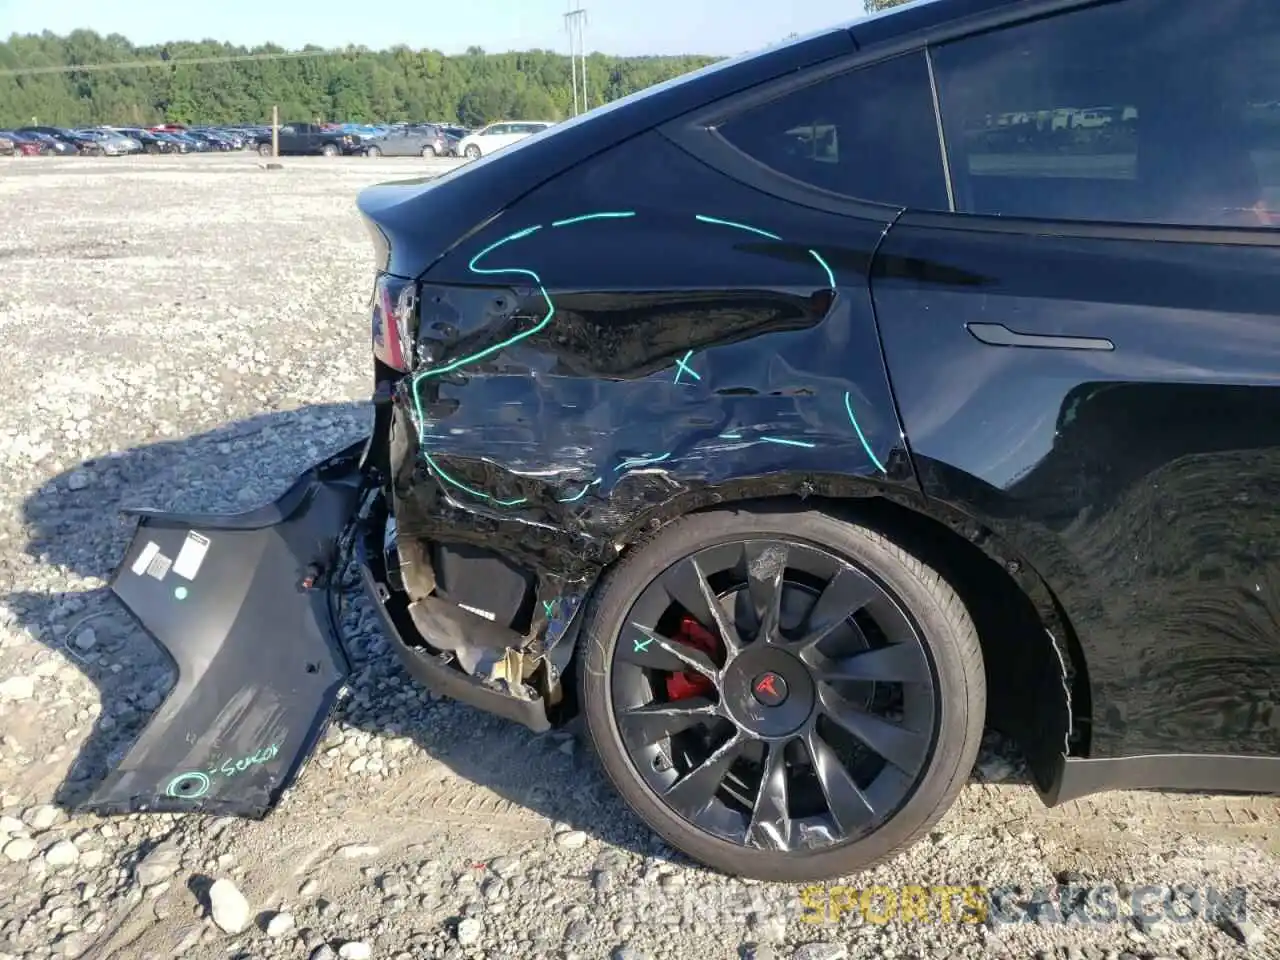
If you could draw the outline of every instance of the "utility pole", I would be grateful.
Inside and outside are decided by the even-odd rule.
[[[587,10],[581,7],[573,8],[573,0],[568,0],[569,8],[564,17],[569,36],[571,65],[574,95],[574,112],[576,116],[579,112],[579,102],[583,112],[589,109],[587,97],[584,28],[587,21]],[[578,61],[581,56],[581,70],[579,74]],[[581,84],[581,98],[579,98],[579,76]]]
[[[279,136],[279,110],[278,105],[273,105],[272,112],[272,155],[273,159],[278,158],[279,154],[279,146],[278,142]]]

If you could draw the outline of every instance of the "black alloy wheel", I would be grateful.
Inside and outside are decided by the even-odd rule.
[[[674,846],[703,863],[730,873],[776,880],[814,879],[848,874],[907,846],[943,814],[965,782],[976,756],[985,710],[985,680],[974,626],[958,597],[934,572],[876,532],[809,510],[768,514],[728,511],[691,515],[672,524],[609,575],[584,623],[585,664],[579,664],[582,697],[593,742],[610,777],[636,812]]]

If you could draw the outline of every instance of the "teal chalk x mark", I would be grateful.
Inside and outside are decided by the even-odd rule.
[[[688,373],[694,380],[701,381],[701,376],[688,365],[688,361],[693,354],[694,350],[689,350],[681,359],[677,360],[677,364],[678,368],[673,382],[679,383],[682,373]]]
[[[642,639],[638,637],[634,639],[634,653],[644,653],[651,642],[651,638],[647,638]]]
[[[647,455],[642,457],[632,458],[626,460],[615,468],[616,473],[628,468],[640,466],[645,466],[665,461],[669,458],[670,452],[657,456],[651,456]]]
[[[720,435],[720,438],[725,439],[731,439],[733,440],[742,439],[742,435],[739,433],[724,433]]]
[[[186,587],[179,585],[174,590],[174,595],[177,600],[185,600],[188,596],[188,591]]]
[[[811,442],[768,436],[761,436],[760,442],[807,448],[813,448],[817,445]]]
[[[552,616],[558,601],[556,598],[550,601],[542,601],[542,605],[545,613],[548,618]]]
[[[844,403],[847,414],[867,455],[881,472],[887,474],[887,470],[872,450],[856,419],[853,411],[849,392],[846,391],[844,395]]]
[[[560,499],[558,502],[563,503],[568,503],[575,502],[581,499],[585,496],[589,489],[601,483],[603,481],[599,478],[596,479],[587,484],[576,494],[572,496]]]
[[[164,791],[166,796],[184,799],[197,799],[205,795],[211,786],[211,780],[205,773],[198,771],[188,771],[174,776],[168,783]],[[194,787],[188,787],[187,784],[194,784]]]

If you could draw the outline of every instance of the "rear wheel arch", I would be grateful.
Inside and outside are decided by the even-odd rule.
[[[627,555],[640,549],[673,521],[689,514],[722,511],[816,511],[875,530],[922,559],[943,575],[964,602],[975,622],[988,672],[987,724],[1019,743],[1037,786],[1043,793],[1058,779],[1065,754],[1087,755],[1089,719],[1092,708],[1086,667],[1078,642],[1052,590],[1032,566],[985,526],[942,505],[904,492],[895,492],[869,480],[849,477],[848,496],[768,494],[760,486],[777,484],[764,477],[757,484],[738,488],[733,495],[717,490],[697,491],[638,519],[619,557],[602,573],[603,577]],[[570,675],[578,669],[581,650],[575,650],[566,677],[566,690],[577,686]]]

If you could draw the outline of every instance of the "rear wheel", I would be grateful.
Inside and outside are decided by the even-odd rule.
[[[478,159],[481,155],[481,150],[477,145],[471,144],[466,147],[465,152],[465,156],[469,159],[473,160]]]
[[[365,153],[366,157],[373,158],[379,158],[381,155],[381,151],[379,147],[375,146],[370,146],[366,148]]]
[[[267,157],[272,156],[272,144],[268,142],[259,145],[258,150],[260,156]]]
[[[322,146],[321,152],[323,156],[331,158],[337,156],[339,152],[338,147],[332,143],[327,143]]]
[[[781,881],[823,879],[855,872],[912,844],[949,809],[974,765],[983,727],[986,693],[982,659],[973,623],[955,592],[930,568],[879,533],[812,511],[751,512],[735,510],[690,515],[675,522],[608,573],[584,619],[579,688],[591,739],[610,778],[634,811],[673,846],[709,866],[732,874]]]
[[[432,145],[428,144],[423,147],[421,151],[421,156],[424,158],[433,158],[437,156],[437,151]]]

